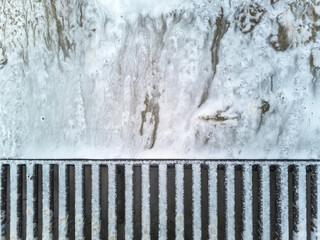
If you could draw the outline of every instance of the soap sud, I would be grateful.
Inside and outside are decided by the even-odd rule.
[[[29,2],[24,5],[16,1],[9,1],[7,6],[16,9],[22,16],[31,10],[30,23],[27,27],[28,39],[24,28],[19,28],[26,22],[23,17],[15,18],[15,22],[6,22],[6,37],[0,30],[0,42],[8,61],[0,70],[0,157],[51,158],[251,158],[320,158],[318,133],[320,129],[319,114],[319,83],[312,83],[313,77],[310,71],[309,58],[312,52],[314,67],[320,68],[319,37],[309,42],[312,22],[303,23],[299,17],[295,19],[290,12],[289,0],[277,2],[273,7],[267,0],[258,2],[265,11],[260,22],[249,34],[234,31],[234,16],[243,1],[203,1],[199,0],[147,1],[95,0],[82,5],[72,1],[62,9],[61,1],[56,3],[58,20],[71,23],[59,34],[55,24],[47,25],[44,4],[36,1],[32,8]],[[210,50],[216,29],[215,19],[223,13],[230,23],[230,27],[221,40],[216,74],[213,79]],[[283,52],[276,52],[266,39],[278,31],[277,16],[282,16],[292,46]],[[159,122],[155,132],[155,117],[151,107],[145,106],[146,95],[159,107]],[[223,112],[224,121],[200,120],[202,116],[215,116],[219,111],[223,111],[228,107],[227,111]],[[207,101],[198,108],[207,81],[212,81]],[[261,101],[268,101],[271,109],[261,116]],[[142,111],[146,111],[146,121],[141,135]],[[67,49],[67,58],[61,46],[61,40]],[[315,12],[319,14],[319,6],[314,6]],[[155,136],[155,142],[151,149],[151,144]],[[80,8],[83,14],[80,20]],[[209,27],[209,18],[213,24]],[[50,21],[55,21],[50,14]]]

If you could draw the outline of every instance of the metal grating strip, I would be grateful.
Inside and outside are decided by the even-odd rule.
[[[209,189],[209,235],[209,239],[217,239],[218,237],[218,220],[217,199],[217,168],[216,164],[210,164],[209,167],[209,185],[208,183]]]
[[[150,213],[151,229],[150,236],[152,240],[158,240],[159,224],[159,169],[157,165],[153,165],[151,166],[150,167],[150,204]]]
[[[116,165],[112,164],[108,166],[108,235],[109,239],[116,239],[117,237],[117,228],[116,230],[117,225],[116,218],[117,220],[116,213],[116,181],[115,176],[116,178],[116,171],[115,166]]]
[[[52,194],[50,190],[50,165],[48,164],[44,164],[42,168],[42,193],[42,204],[43,208],[42,215],[43,222],[42,229],[42,238],[47,239],[53,239],[52,232],[52,209],[50,209],[50,198]],[[41,212],[42,208],[38,210]]]
[[[201,171],[200,164],[193,164],[192,167],[192,184],[193,204],[193,239],[196,240],[200,240],[202,235],[201,230],[202,227],[201,216]]]
[[[66,168],[65,164],[60,164],[59,167],[59,174],[58,172],[59,177],[58,190],[59,206],[57,220],[58,218],[58,233],[59,239],[63,240],[67,239],[67,228],[68,230],[67,223],[67,219],[68,221],[67,214],[67,206],[66,208],[67,200],[67,196],[66,179],[67,171],[66,173]]]
[[[75,215],[75,239],[84,239],[83,231],[84,223],[83,204],[83,197],[82,189],[83,191],[82,184],[82,164],[76,162],[75,167],[75,204],[76,208]]]
[[[280,181],[279,186],[280,184],[281,188],[279,196],[280,200],[279,207],[281,210],[281,221],[280,219],[281,225],[281,239],[289,239],[289,207],[288,201],[289,203],[288,192],[288,167],[286,166],[281,166],[280,169]]]
[[[126,183],[125,190],[125,197],[126,201],[125,208],[125,238],[129,240],[129,239],[133,239],[133,182],[132,180],[133,176],[133,172],[132,165],[126,165],[125,168],[125,185]]]
[[[149,175],[149,165],[142,165],[142,187],[141,185],[142,191],[142,206],[143,206],[141,214],[142,214],[142,239],[148,240],[149,238],[150,240],[150,194],[149,189],[150,191],[150,187],[149,182],[150,184]]]
[[[159,240],[163,240],[167,239],[167,177],[166,179],[167,173],[167,166],[164,164],[160,164],[159,167],[159,235]]]
[[[175,201],[176,201],[175,206],[176,206],[175,213],[175,234],[177,239],[183,239],[184,237],[184,186],[184,165],[179,163],[180,164],[176,164],[176,176],[175,174],[176,182]],[[168,239],[170,236],[169,234]],[[192,222],[192,217],[191,220]]]
[[[18,227],[17,225],[18,221],[17,204],[16,204],[18,199],[17,192],[18,187],[17,184],[17,165],[15,164],[11,164],[13,165],[10,165],[9,181],[10,187],[9,186],[10,192],[10,218],[10,234],[9,232],[10,239],[16,239],[17,237],[17,233]]]
[[[262,239],[266,239],[270,238],[270,194],[269,183],[270,175],[269,170],[270,170],[268,166],[263,165],[261,170],[261,192],[260,190],[261,198],[261,215],[262,227]]]
[[[235,201],[234,182],[234,166],[232,165],[228,165],[226,169],[226,225],[227,231],[226,233],[227,239],[235,239],[235,204],[234,199]]]
[[[92,239],[99,239],[100,237],[100,229],[101,231],[100,224],[100,193],[99,195],[100,189],[100,172],[99,165],[93,163],[92,168],[92,216],[92,230],[91,228],[92,234]]]
[[[218,162],[200,161],[194,162],[188,161],[112,162],[68,161],[64,162],[34,161],[2,161],[0,165],[1,215],[1,239],[153,239],[233,239],[237,240],[258,239],[302,239],[311,240],[319,238],[320,181],[319,162],[294,163],[258,162]]]
[[[244,223],[244,228],[243,239],[247,240],[251,240],[253,239],[252,232],[252,187],[251,173],[252,174],[250,165],[245,165],[244,168],[244,220],[243,225]]]

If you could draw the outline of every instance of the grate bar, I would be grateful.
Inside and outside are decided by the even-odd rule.
[[[82,184],[82,164],[79,163],[75,165],[75,204],[76,208],[75,213],[75,239],[83,239],[84,237],[83,233],[84,221],[83,199],[82,195],[83,197],[82,189],[83,191]]]
[[[270,190],[269,186],[270,180],[270,171],[269,173],[270,168],[267,166],[263,165],[261,170],[261,192],[260,190],[261,198],[261,209],[262,235],[262,239],[266,239],[270,238]]]
[[[130,161],[121,163],[109,161],[102,162],[78,161],[55,162],[30,160],[25,162],[19,161],[1,161],[0,166],[0,179],[1,239],[152,239],[195,239],[234,239],[238,240],[269,239],[320,239],[319,229],[320,209],[320,165],[318,161],[302,163],[247,162],[167,161],[151,162]]]
[[[7,173],[9,174],[8,180],[9,178],[9,184],[7,184],[9,187],[10,194],[9,198],[10,204],[9,208],[10,216],[10,228],[9,233],[10,239],[17,239],[18,237],[18,233],[17,235],[18,229],[18,224],[17,226],[18,220],[17,204],[18,196],[18,192],[17,194],[18,186],[18,182],[17,175],[18,171],[17,166],[16,164],[13,164],[9,166],[9,171],[11,171]]]
[[[201,194],[201,168],[200,164],[193,164],[192,167],[192,184],[193,204],[193,239],[197,240],[201,240],[202,233],[201,232],[201,228],[202,224],[201,219],[201,197],[203,197]]]
[[[288,167],[286,166],[281,166],[280,169],[280,174],[281,174],[280,178],[280,182],[281,190],[279,194],[280,201],[279,206],[280,204],[281,214],[281,221],[280,219],[281,225],[281,239],[289,239],[289,212],[288,203],[289,199],[288,194]]]
[[[116,205],[116,177],[115,173],[116,169],[114,164],[112,164],[108,166],[108,215],[108,235],[109,239],[117,239],[117,228]]]
[[[42,168],[43,172],[42,173],[42,192],[43,190],[42,199],[43,208],[42,214],[43,223],[42,230],[42,238],[49,239],[53,239],[52,232],[52,214],[50,206],[50,198],[52,194],[50,190],[50,165],[48,164],[44,164]],[[42,209],[38,209],[41,211]]]
[[[175,227],[175,234],[177,239],[183,239],[184,237],[184,186],[184,165],[182,164],[176,164],[176,176],[175,174],[176,180],[176,187],[175,198],[176,204]],[[168,235],[169,239],[170,235]]]
[[[159,232],[158,237],[159,235],[159,240],[165,240],[167,235],[167,177],[166,179],[167,173],[167,166],[164,164],[160,164],[159,167]]]
[[[218,199],[217,192],[217,168],[216,164],[210,164],[209,167],[209,217],[209,239],[217,239],[218,237],[218,218],[217,199]]]
[[[60,164],[59,166],[58,173],[59,177],[58,188],[59,194],[58,192],[59,203],[58,216],[56,216],[58,220],[58,233],[59,239],[63,240],[67,239],[67,231],[68,227],[67,222],[68,218],[67,215],[67,206],[66,208],[67,200],[67,191],[66,182],[67,170],[65,164]]]
[[[141,215],[142,223],[142,233],[143,239],[150,239],[150,186],[149,165],[142,165],[142,206],[143,206],[141,211],[142,217]]]
[[[150,175],[149,173],[150,179],[150,207],[151,205],[150,212],[150,219],[151,223],[150,236],[152,240],[158,240],[159,224],[159,170],[158,166],[156,166],[152,165],[151,167],[150,165]]]
[[[306,229],[307,225],[306,216],[307,216],[306,207],[307,198],[306,197],[306,167],[304,166],[298,166],[298,199],[297,203],[298,213],[298,221],[296,233],[298,239],[302,239],[307,237],[307,233]]]
[[[228,165],[226,169],[226,202],[227,200],[226,207],[226,214],[227,220],[226,218],[227,227],[226,225],[227,231],[227,239],[235,239],[235,204],[234,199],[235,201],[234,176],[234,166],[232,165]]]
[[[132,165],[126,165],[125,168],[125,185],[126,183],[125,190],[125,197],[126,201],[125,206],[125,233],[126,239],[132,239],[133,233],[133,180],[132,182],[133,174]]]
[[[99,165],[93,163],[92,168],[92,217],[92,230],[91,228],[92,234],[92,239],[99,239],[100,235],[101,228],[100,225],[100,187],[100,172]]]
[[[244,168],[244,228],[243,239],[247,240],[251,240],[253,239],[252,230],[252,206],[251,202],[252,197],[252,193],[251,166],[249,165],[245,165]]]

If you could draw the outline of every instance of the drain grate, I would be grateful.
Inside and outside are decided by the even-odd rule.
[[[177,160],[55,160],[1,160],[0,182],[1,186],[1,239],[166,239],[234,239],[238,240],[261,239],[320,239],[320,180],[319,161],[267,161]]]

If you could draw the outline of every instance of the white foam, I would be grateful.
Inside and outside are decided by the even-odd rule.
[[[18,188],[17,183],[18,185],[17,176],[18,176],[17,171],[17,165],[15,164],[11,164],[10,167],[10,214],[10,239],[18,239],[17,233],[18,219],[17,206],[18,194],[17,192]]]
[[[234,166],[232,165],[228,165],[226,169],[226,219],[227,223],[226,225],[227,231],[226,229],[227,239],[234,240],[235,238],[235,200],[234,183],[235,185],[234,176]]]
[[[249,240],[253,239],[252,219],[252,166],[248,165],[244,165],[244,229],[243,238],[247,240]]]
[[[98,164],[93,164],[92,167],[92,239],[96,240],[100,239],[100,232],[101,228],[100,219],[100,186],[103,187],[100,183],[100,169]]]
[[[44,239],[51,239],[52,237],[52,220],[53,214],[51,210],[50,209],[50,195],[51,197],[50,188],[50,165],[48,164],[43,164],[42,167],[42,206],[43,204],[42,217],[43,222],[42,231],[42,235]]]
[[[201,196],[201,169],[200,164],[193,164],[192,167],[192,182],[193,206],[193,239],[198,240],[200,240],[202,235],[201,220],[201,198],[205,196]]]
[[[82,164],[78,163],[79,164],[75,164],[75,207],[76,205],[75,212],[75,238],[78,239],[84,239],[83,230],[84,224],[83,205],[83,193],[82,189],[83,179]]]
[[[125,165],[125,240],[129,240],[133,238],[133,183],[132,178],[133,180],[133,171],[131,163],[130,165],[128,164],[129,165]]]
[[[142,187],[141,185],[142,191],[142,210],[141,214],[142,222],[142,239],[145,240],[150,240],[150,191],[150,182],[149,169],[149,165],[144,164],[143,166],[142,164]]]
[[[159,239],[162,240],[166,240],[167,238],[167,165],[165,164],[160,164],[159,167]]]
[[[215,164],[210,163],[209,166],[209,184],[208,182],[209,191],[208,189],[209,195],[209,239],[214,240],[214,239],[218,239],[218,229],[217,200],[217,165]]]
[[[116,223],[117,219],[116,214],[116,187],[115,174],[116,168],[115,170],[115,165],[111,164],[112,165],[108,165],[108,189],[109,187],[108,196],[108,215],[109,213],[108,220],[108,235],[109,239],[116,239],[117,237]]]
[[[59,167],[59,201],[59,218],[58,216],[59,239],[64,240],[68,239],[67,238],[67,231],[68,219],[66,205],[67,198],[66,179],[66,165],[60,162]]]
[[[283,240],[288,240],[289,238],[289,210],[288,206],[289,202],[288,195],[288,166],[281,166],[280,169],[280,179],[281,193],[280,197],[281,205],[281,236]]]
[[[261,239],[269,239],[270,237],[270,179],[269,166],[267,165],[263,165],[261,171],[261,195],[262,193],[261,202],[261,211],[262,235]]]
[[[176,164],[175,166],[176,180],[176,211],[175,224],[176,230],[175,228],[176,235],[176,239],[184,239],[184,184],[183,186],[184,180],[184,165],[182,164]]]

